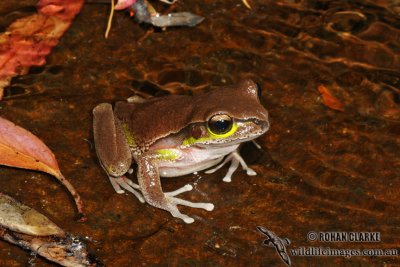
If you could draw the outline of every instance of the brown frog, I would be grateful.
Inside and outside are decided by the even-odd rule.
[[[107,173],[112,184],[117,193],[123,193],[125,189],[132,193],[141,201],[170,212],[173,216],[181,219],[188,223],[192,223],[194,219],[178,211],[177,205],[183,205],[195,208],[201,208],[209,211],[213,210],[214,205],[210,203],[194,203],[175,197],[179,194],[194,189],[190,184],[172,192],[163,192],[160,181],[160,177],[176,177],[207,169],[220,163],[218,166],[207,172],[213,172],[231,160],[231,165],[223,181],[230,182],[233,173],[240,164],[246,170],[248,175],[256,175],[254,171],[248,167],[238,152],[240,144],[254,139],[265,133],[269,127],[268,115],[258,98],[259,90],[256,84],[249,79],[236,86],[229,86],[192,96],[182,95],[173,95],[145,100],[136,99],[134,103],[124,102],[117,102],[113,110],[112,104],[104,103],[100,104],[93,110],[94,118],[94,136],[96,151],[102,166]],[[133,161],[137,163],[137,173],[138,185],[124,176],[130,169]]]

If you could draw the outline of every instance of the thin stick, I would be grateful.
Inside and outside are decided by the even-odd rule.
[[[114,11],[114,0],[111,0],[111,9],[107,25],[107,28],[105,34],[105,38],[107,39],[111,28],[112,22]]]
[[[243,4],[249,9],[252,9],[250,5],[247,0],[242,0]]]

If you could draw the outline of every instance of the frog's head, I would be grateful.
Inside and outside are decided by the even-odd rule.
[[[196,145],[199,146],[220,146],[233,145],[255,139],[265,133],[269,129],[268,113],[260,102],[259,97],[261,92],[259,87],[252,80],[247,80],[234,87],[227,87],[220,90],[213,91],[198,99],[202,99],[203,103],[202,108],[197,109],[198,111],[202,110],[204,120],[201,122],[195,122],[188,127],[187,137],[183,142],[184,146]],[[207,109],[204,109],[204,102],[207,102]],[[201,103],[195,103],[200,107]]]

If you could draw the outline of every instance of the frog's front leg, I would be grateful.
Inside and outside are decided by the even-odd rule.
[[[182,205],[191,207],[204,209],[208,211],[213,211],[214,205],[210,203],[196,203],[188,201],[175,197],[177,195],[184,192],[192,190],[192,186],[188,185],[169,193],[164,193],[161,186],[160,177],[157,160],[157,156],[149,152],[143,154],[137,159],[138,169],[138,173],[137,173],[139,185],[144,198],[145,198],[146,202],[153,206],[170,212],[174,217],[182,219],[186,223],[190,223],[194,222],[194,219],[182,213],[178,210],[177,205]]]
[[[94,119],[93,130],[94,128],[94,139],[96,151],[102,167],[106,172],[114,189],[118,193],[124,193],[124,189],[132,193],[144,204],[144,200],[141,194],[134,189],[139,189],[139,186],[124,176],[129,170],[132,163],[132,157],[130,149],[121,127],[120,121],[114,116],[111,104],[103,103],[95,107],[93,111]]]
[[[237,150],[228,155],[223,161],[222,163],[211,169],[206,171],[205,173],[209,174],[213,173],[222,167],[228,162],[231,161],[231,164],[226,174],[223,178],[224,183],[225,182],[231,182],[231,178],[234,172],[235,172],[239,165],[239,163],[246,172],[247,175],[252,176],[256,175],[256,172],[248,166]]]

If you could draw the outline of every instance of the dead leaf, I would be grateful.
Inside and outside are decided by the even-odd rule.
[[[334,110],[343,111],[344,111],[344,104],[338,99],[334,96],[332,94],[324,85],[319,85],[318,87],[318,91],[321,93],[324,105]]]
[[[4,33],[0,33],[0,100],[2,99],[4,87],[8,86],[14,76],[26,74],[30,66],[37,66],[45,64],[45,58],[51,51],[53,47],[57,45],[58,41],[64,33],[69,27],[75,15],[79,12],[83,5],[84,0],[71,0],[67,1],[61,0],[40,0],[37,6],[38,13],[17,20],[10,25]]]
[[[77,208],[80,214],[81,220],[85,220],[86,218],[83,211],[83,205],[80,196],[72,185],[65,179],[60,170],[58,164],[54,155],[48,147],[37,137],[30,132],[5,119],[0,117],[0,165],[4,165],[14,167],[42,171],[52,175],[55,177],[66,187],[73,197],[76,203]]]
[[[79,267],[96,267],[103,266],[93,256],[88,254],[85,244],[79,239],[70,234],[66,233],[49,219],[45,216],[37,211],[29,207],[6,195],[0,193],[0,239],[4,240],[28,250],[62,266]]]
[[[36,236],[50,236],[48,235],[62,236],[65,234],[63,230],[56,225],[45,216],[33,209],[23,204],[8,196],[0,193],[0,226],[4,227],[11,230],[15,232]]]

